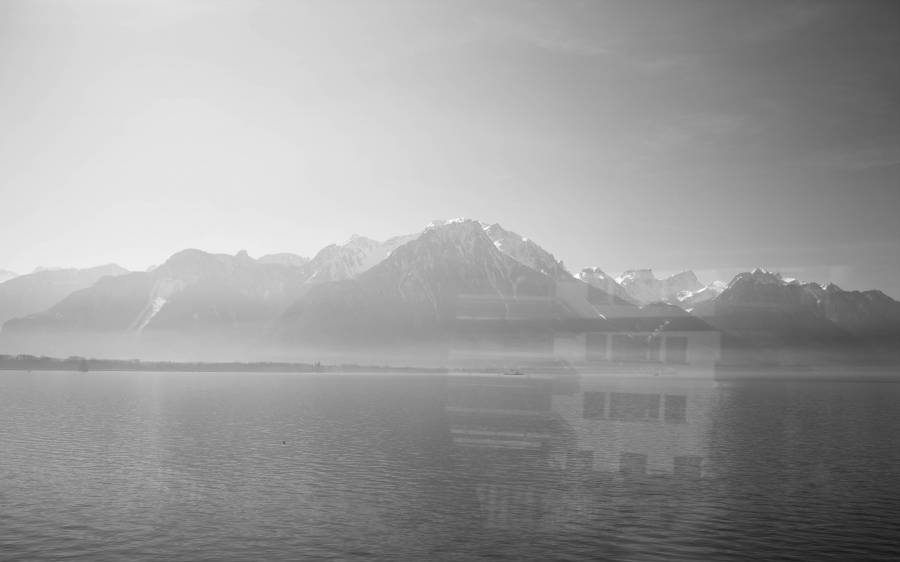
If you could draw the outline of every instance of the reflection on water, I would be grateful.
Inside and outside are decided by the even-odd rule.
[[[710,416],[716,400],[716,383],[709,379],[583,376],[568,374],[553,376],[517,376],[491,374],[449,376],[447,386],[447,412],[454,444],[472,471],[480,475],[475,491],[486,523],[492,527],[559,532],[572,525],[584,524],[604,512],[619,517],[617,505],[628,513],[636,506],[627,502],[617,503],[626,489],[640,489],[642,495],[657,486],[670,495],[677,488],[694,486],[702,478],[709,453]]]
[[[716,382],[709,379],[607,376],[550,370],[542,375],[454,374],[445,376],[96,373],[10,373],[0,378],[0,558],[19,559],[295,559],[299,558],[466,559],[764,559],[783,558],[896,559],[900,554],[900,411],[900,385],[865,383]]]

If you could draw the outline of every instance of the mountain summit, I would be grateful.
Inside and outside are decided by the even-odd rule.
[[[813,317],[854,335],[867,337],[900,334],[900,303],[877,290],[861,291],[846,291],[831,282],[823,286],[816,283],[801,283],[796,280],[783,278],[780,274],[761,269],[737,274],[718,297],[697,307],[694,312],[709,317],[759,317],[778,315],[808,316]]]
[[[617,283],[623,287],[633,300],[641,304],[647,304],[655,302],[666,302],[676,304],[680,293],[697,291],[705,287],[692,271],[685,271],[659,280],[650,269],[627,270],[615,279]]]
[[[418,236],[418,233],[393,237],[382,242],[358,235],[353,235],[345,244],[333,244],[324,248],[313,257],[308,264],[311,273],[307,281],[317,283],[349,279],[370,269],[388,257],[395,249]]]
[[[638,301],[632,297],[627,290],[618,283],[616,279],[606,273],[598,267],[583,268],[577,276],[578,279],[609,294],[631,303],[635,303]]]
[[[500,251],[481,223],[469,220],[457,220],[431,225],[417,238],[395,249],[386,259],[354,278],[315,286],[287,311],[279,323],[277,332],[284,341],[334,340],[387,340],[401,338],[417,338],[449,333],[456,318],[458,297],[469,294],[501,297],[546,296],[552,293],[553,280]]]
[[[553,255],[531,240],[513,232],[504,229],[497,223],[489,225],[482,224],[483,229],[498,250],[527,266],[556,280],[567,281],[573,279],[572,275],[567,271],[561,262],[557,260]]]

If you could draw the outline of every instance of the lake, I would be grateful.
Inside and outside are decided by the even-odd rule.
[[[900,559],[900,383],[715,381],[661,378],[342,374],[4,372],[0,374],[0,560],[285,560],[308,559],[465,560],[597,560]]]

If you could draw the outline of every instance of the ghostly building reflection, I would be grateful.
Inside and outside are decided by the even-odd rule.
[[[563,464],[567,470],[592,470],[624,477],[671,476],[682,478],[700,478],[703,474],[706,438],[709,428],[709,413],[716,383],[702,379],[647,377],[606,377],[591,375],[580,377],[578,392],[552,396],[552,407],[573,439]]]
[[[715,369],[720,357],[720,334],[702,320],[664,303],[637,308],[581,282],[557,282],[551,294],[538,296],[461,295],[457,302],[457,337],[450,355],[456,371],[448,376],[446,410],[457,460],[467,466],[466,473],[478,475],[471,487],[486,525],[494,529],[554,531],[565,525],[620,523],[633,516],[678,518],[669,504],[684,491],[702,484],[708,470],[710,419],[715,391]]]
[[[580,525],[601,519],[607,522],[621,510],[631,513],[644,508],[653,518],[666,513],[664,506],[644,502],[647,497],[669,498],[700,484],[707,473],[707,444],[716,385],[712,379],[648,376],[607,376],[560,372],[546,375],[473,374],[448,376],[446,409],[457,459],[468,467],[466,472],[478,476],[472,486],[485,524],[496,529],[552,531],[562,525]],[[645,498],[636,504],[634,498]]]
[[[507,367],[526,364],[539,372],[548,368],[564,365],[584,373],[590,372],[612,375],[651,374],[656,375],[712,378],[721,355],[721,334],[704,321],[675,306],[662,303],[638,307],[619,301],[583,283],[558,282],[554,286],[554,295],[543,296],[459,295],[456,306],[456,336],[450,355],[452,367],[463,368]]]

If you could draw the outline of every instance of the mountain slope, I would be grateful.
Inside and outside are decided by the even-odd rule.
[[[467,219],[458,219],[450,221],[440,220],[433,221],[421,232],[396,236],[382,242],[354,234],[345,244],[332,244],[322,249],[308,264],[310,271],[309,283],[317,283],[350,279],[370,269],[389,257],[392,252],[401,246],[421,236],[424,231],[454,223],[458,223]],[[558,280],[571,280],[572,277],[555,257],[534,242],[513,232],[504,229],[498,224],[490,224],[479,223],[498,250],[525,265]]]
[[[580,280],[611,295],[630,303],[636,302],[624,287],[623,287],[613,278],[597,267],[583,268],[576,277]]]
[[[846,291],[833,284],[829,284],[824,287],[816,285],[808,290],[818,295],[819,305],[826,317],[843,328],[859,336],[876,339],[886,337],[900,341],[900,303],[878,290],[856,291]]]
[[[689,311],[700,304],[714,300],[717,297],[727,288],[727,284],[720,281],[716,281],[697,290],[687,290],[681,291],[676,295],[679,306]]]
[[[112,264],[84,269],[61,269],[40,271],[16,277],[0,284],[0,325],[9,319],[42,311],[55,304],[74,291],[89,287],[105,276],[117,276],[125,274],[127,270],[116,265]]]
[[[436,336],[450,330],[457,316],[458,296],[473,295],[502,297],[551,296],[554,285],[553,279],[522,264],[499,250],[479,222],[467,220],[458,220],[429,227],[417,238],[399,247],[385,260],[353,279],[315,286],[284,314],[277,329],[278,337],[285,341],[347,340],[385,340]]]
[[[133,332],[169,331],[179,333],[219,333],[223,335],[250,335],[279,313],[300,294],[300,288],[308,273],[303,268],[271,263],[260,263],[242,252],[234,256],[208,253],[191,249],[174,254],[162,265],[148,272],[142,272],[106,279],[90,287],[73,292],[60,302],[44,312],[8,321],[4,326],[4,331],[15,332]]]
[[[900,338],[900,304],[878,291],[844,291],[833,284],[823,287],[814,283],[802,284],[794,280],[786,280],[776,273],[759,269],[737,275],[717,298],[695,306],[693,312],[726,333],[726,344],[751,351],[761,358],[761,348],[781,349],[780,358],[800,357],[810,348],[821,356],[830,355],[869,360],[874,346],[881,349],[895,347]]]
[[[520,263],[553,279],[560,281],[568,281],[574,278],[553,255],[531,240],[515,233],[504,229],[497,223],[489,225],[482,224],[482,228],[498,250],[514,259]]]
[[[665,302],[678,304],[678,293],[698,291],[704,287],[692,271],[685,271],[659,280],[649,268],[639,270],[628,270],[615,280],[627,291],[633,300],[641,304],[647,304],[655,302]]]
[[[352,278],[370,269],[388,257],[396,248],[417,237],[418,233],[393,237],[382,242],[354,234],[344,245],[332,244],[319,251],[308,264],[311,273],[308,280],[311,283],[318,283],[343,280]]]
[[[738,274],[723,292],[713,300],[694,307],[695,314],[707,318],[713,325],[725,330],[747,336],[775,338],[785,342],[796,343],[814,341],[825,341],[846,338],[847,333],[829,319],[819,305],[819,299],[811,288],[795,282],[786,282],[779,274],[757,269],[752,272]]]

